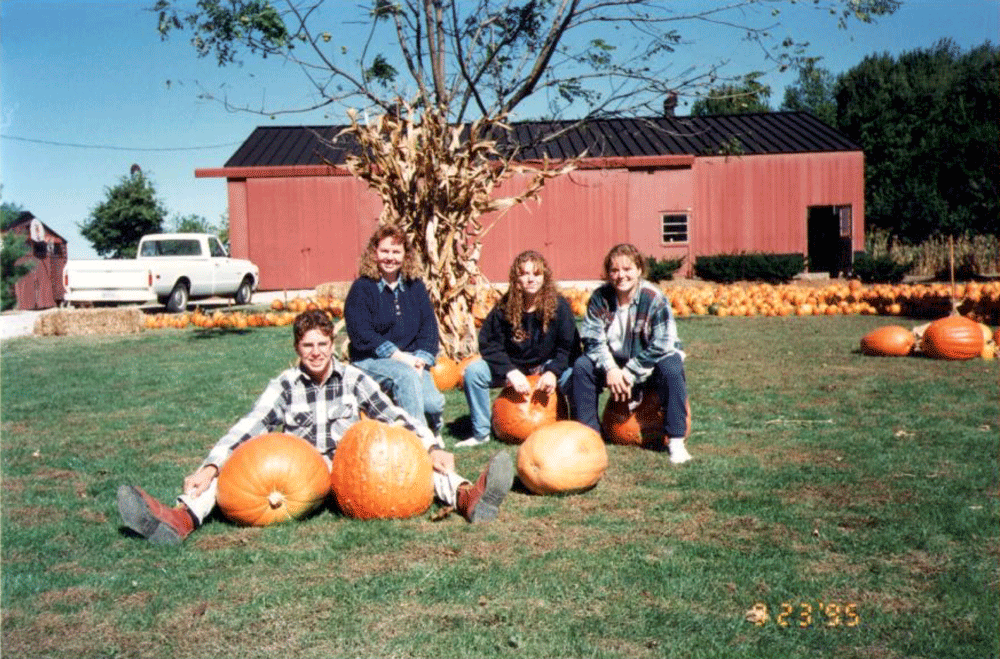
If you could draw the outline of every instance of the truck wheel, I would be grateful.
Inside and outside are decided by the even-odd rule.
[[[246,305],[250,303],[252,295],[252,288],[251,279],[245,278],[241,283],[235,294],[234,300],[237,305]]]
[[[171,292],[166,305],[169,312],[178,312],[186,310],[188,302],[189,292],[187,287],[183,282],[178,282]]]

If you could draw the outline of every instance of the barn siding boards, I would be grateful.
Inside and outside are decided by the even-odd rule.
[[[524,161],[569,158],[586,148],[586,157],[574,173],[548,181],[537,200],[514,208],[499,218],[486,215],[481,224],[494,226],[484,238],[480,267],[491,281],[506,281],[511,260],[521,251],[534,248],[545,254],[560,280],[598,279],[604,254],[616,243],[633,242],[645,253],[661,258],[685,258],[682,273],[689,274],[697,256],[739,252],[808,253],[808,212],[813,206],[851,206],[853,251],[864,249],[864,158],[859,146],[808,113],[785,112],[733,116],[626,118],[593,121],[574,128],[544,146],[523,149]],[[356,276],[358,258],[382,205],[365,184],[349,175],[342,164],[353,146],[341,137],[335,147],[322,142],[336,138],[343,126],[270,127],[257,128],[222,168],[196,170],[200,177],[225,177],[229,182],[231,237],[234,255],[248,257],[261,267],[262,290],[309,288],[327,281],[350,281]],[[665,245],[660,232],[663,213],[688,213],[688,242]],[[570,123],[525,122],[513,125],[513,138],[525,144],[535,136]],[[525,181],[514,177],[497,194],[509,194]]]

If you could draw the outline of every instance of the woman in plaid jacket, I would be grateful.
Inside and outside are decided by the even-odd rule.
[[[604,260],[604,276],[606,283],[595,290],[590,299],[581,332],[584,353],[573,365],[572,390],[573,409],[579,421],[599,432],[598,396],[606,385],[614,400],[636,403],[644,390],[657,391],[663,410],[663,450],[669,450],[671,463],[683,463],[691,459],[684,442],[687,431],[687,395],[683,363],[685,355],[681,348],[670,303],[660,289],[645,279],[646,264],[639,250],[632,244],[620,244],[611,249]]]

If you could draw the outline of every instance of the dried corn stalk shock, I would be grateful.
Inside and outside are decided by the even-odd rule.
[[[442,352],[456,361],[477,352],[474,308],[478,292],[489,283],[479,268],[483,237],[494,224],[484,227],[480,219],[485,214],[495,212],[502,214],[513,206],[535,198],[547,180],[574,170],[576,160],[551,168],[547,160],[537,166],[516,162],[517,153],[501,153],[497,145],[508,130],[501,117],[484,117],[464,126],[449,125],[444,109],[424,106],[418,115],[410,104],[401,101],[399,113],[382,115],[359,124],[357,112],[348,112],[352,125],[343,132],[356,137],[361,152],[346,159],[350,173],[365,181],[384,200],[379,224],[396,224],[406,232],[421,260],[426,285],[438,320]],[[517,195],[494,198],[494,190],[514,175],[524,175],[526,185]]]

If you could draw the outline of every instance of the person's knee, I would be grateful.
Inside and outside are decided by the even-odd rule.
[[[491,379],[491,372],[489,366],[484,360],[478,359],[468,364],[463,373],[463,383],[466,388],[470,387],[489,388]]]
[[[684,377],[683,361],[679,355],[668,355],[656,363],[655,370],[659,376],[669,381]]]
[[[571,377],[574,379],[583,378],[593,378],[596,368],[594,363],[587,355],[579,356],[572,366],[572,373]]]

